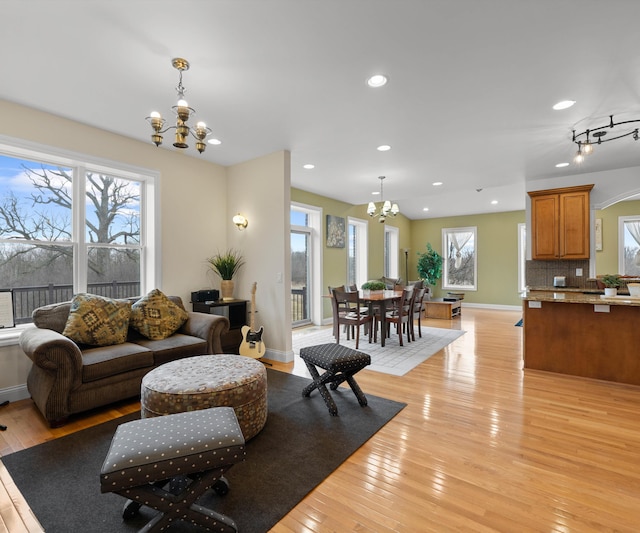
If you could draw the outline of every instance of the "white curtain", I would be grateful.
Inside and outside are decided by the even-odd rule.
[[[466,244],[473,236],[473,232],[457,232],[455,233],[449,233],[449,239],[456,251],[455,255],[455,259],[454,266],[456,269],[460,268],[462,261],[462,257],[461,250]]]
[[[640,246],[640,221],[626,221],[625,225],[629,232],[632,236],[638,245]],[[635,260],[635,265],[640,265],[640,250],[636,253]]]

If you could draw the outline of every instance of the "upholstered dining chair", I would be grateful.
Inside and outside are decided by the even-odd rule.
[[[340,325],[347,325],[347,334],[349,339],[349,332],[353,330],[356,342],[355,347],[356,351],[359,346],[360,326],[366,325],[369,336],[369,343],[371,340],[373,317],[368,314],[362,314],[361,309],[361,303],[358,292],[352,292],[333,288],[332,293],[333,306],[337,306],[339,302],[345,302],[349,310],[346,314],[334,313],[334,326],[333,330],[337,345],[340,341]],[[337,317],[337,325],[335,321]]]

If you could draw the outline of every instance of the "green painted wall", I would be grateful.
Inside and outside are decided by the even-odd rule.
[[[619,202],[605,209],[596,211],[595,218],[602,218],[602,234],[603,250],[596,252],[596,275],[618,273],[618,217],[623,216],[640,215],[640,200],[634,200]]]
[[[441,228],[477,226],[478,274],[478,290],[465,292],[465,302],[499,305],[521,306],[518,288],[518,224],[525,223],[525,211],[512,212],[419,220],[412,221],[401,215],[386,222],[400,229],[400,240],[399,275],[405,279],[405,257],[402,250],[409,247],[409,279],[417,279],[417,254],[426,251],[426,245],[429,241],[435,249],[442,254]],[[291,189],[291,200],[322,208],[324,216],[328,214],[344,217],[350,216],[367,220],[366,205],[355,206],[297,189]],[[323,286],[340,285],[346,281],[347,249],[326,248],[326,225],[323,220]],[[384,225],[371,219],[368,226],[369,234],[369,279],[378,278],[383,274],[383,241]],[[329,302],[324,302],[324,318],[331,317]],[[440,284],[435,289],[436,298],[444,294]]]
[[[323,287],[328,293],[328,286],[339,286],[345,283],[347,275],[347,248],[326,248],[326,215],[332,215],[346,218],[350,216],[364,220],[369,220],[368,229],[369,250],[368,265],[368,275],[369,279],[381,278],[383,271],[383,242],[385,225],[369,218],[366,212],[367,205],[353,205],[335,200],[316,194],[292,188],[291,193],[291,201],[322,208],[324,219],[322,223],[323,267]],[[410,247],[411,221],[401,214],[396,217],[387,221],[386,224],[399,228],[399,250]],[[404,255],[401,251],[399,261],[399,276],[404,277],[405,268]],[[330,302],[323,302],[323,314],[325,318],[331,317]]]
[[[431,243],[432,247],[442,255],[442,229],[473,226],[477,227],[477,252],[478,256],[477,273],[477,291],[465,291],[465,302],[500,305],[521,305],[518,288],[518,224],[525,223],[525,211],[517,211],[491,214],[474,215],[412,221],[411,225],[410,270],[417,276],[417,253],[425,252],[427,243]],[[436,298],[445,294],[440,281],[434,291]]]

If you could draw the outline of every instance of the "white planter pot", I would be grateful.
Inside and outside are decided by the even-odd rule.
[[[617,294],[617,288],[605,288],[604,291],[605,296],[616,296]]]

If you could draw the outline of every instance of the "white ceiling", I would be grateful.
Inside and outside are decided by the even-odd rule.
[[[189,103],[223,143],[199,155],[192,145],[186,152],[226,166],[284,149],[291,150],[292,186],[354,204],[366,204],[379,188],[378,176],[385,174],[384,197],[398,202],[403,213],[412,219],[524,209],[526,192],[533,180],[640,165],[640,144],[628,139],[602,144],[581,167],[554,168],[557,163],[572,161],[571,130],[602,125],[612,113],[616,119],[640,118],[640,54],[638,50],[639,0],[243,0],[0,0],[3,23],[0,44],[3,69],[0,97],[150,143],[150,127],[144,119],[154,109],[170,119],[178,77],[170,58],[185,57],[192,65],[182,78]],[[369,89],[364,81],[373,73],[386,73],[390,82],[381,89]],[[578,101],[570,110],[553,111],[551,105],[564,98]],[[383,154],[375,149],[381,143],[393,146]],[[162,149],[173,149],[168,133]],[[308,162],[316,166],[310,171],[301,167]]]

